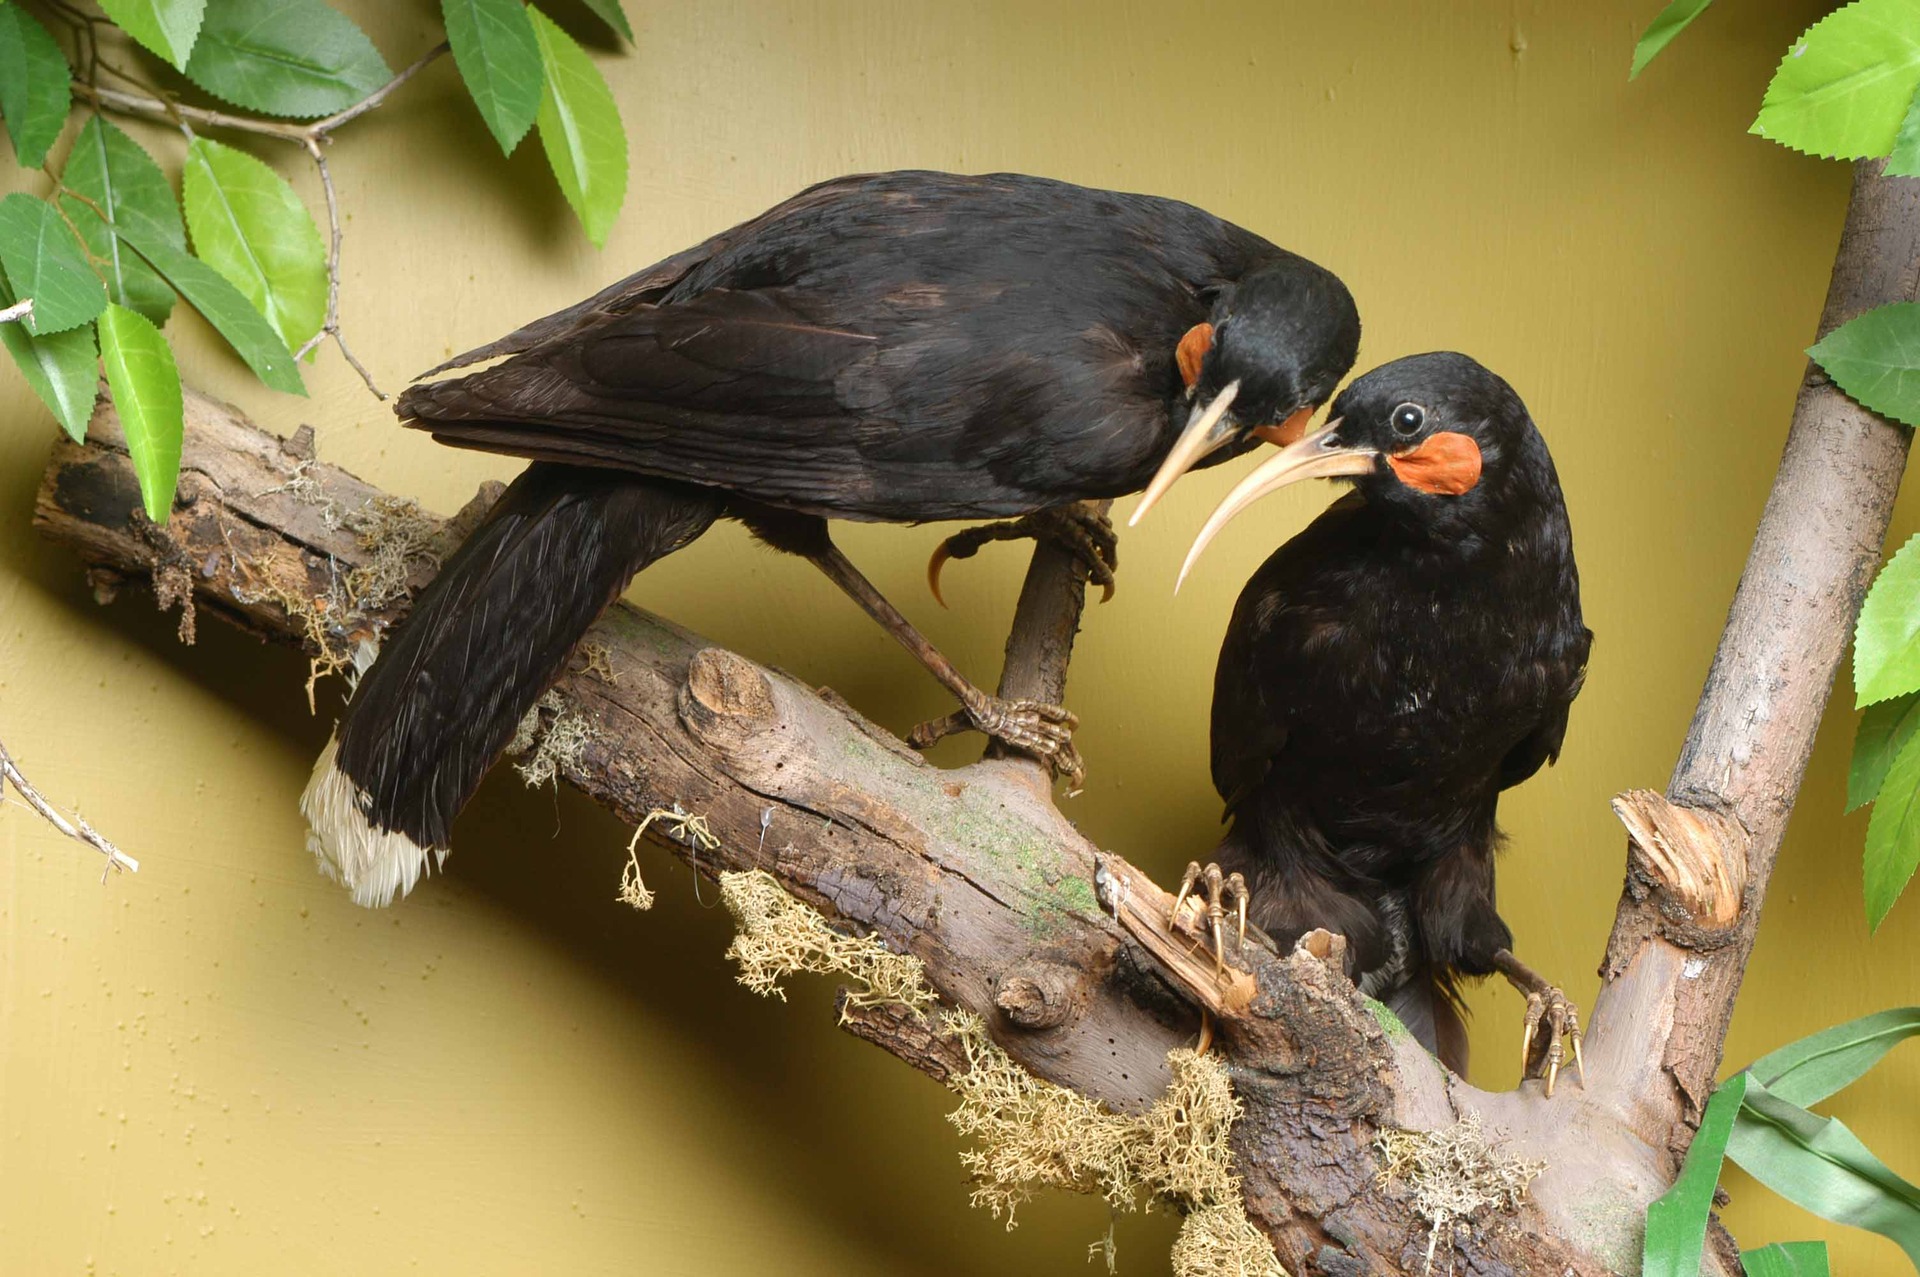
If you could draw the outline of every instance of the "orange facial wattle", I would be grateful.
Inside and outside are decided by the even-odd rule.
[[[1192,389],[1198,381],[1205,356],[1210,348],[1213,336],[1213,325],[1203,322],[1192,327],[1181,338],[1176,349],[1176,362],[1184,383],[1188,389]]]
[[[1438,495],[1461,495],[1477,485],[1483,468],[1480,448],[1471,436],[1456,432],[1441,432],[1433,435],[1411,451],[1387,457],[1387,461],[1401,481],[1407,486],[1426,493]]]

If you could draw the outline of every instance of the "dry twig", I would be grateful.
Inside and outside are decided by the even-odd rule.
[[[6,784],[11,783],[30,807],[64,835],[92,847],[106,857],[102,880],[112,871],[138,872],[139,862],[122,852],[77,813],[70,821],[48,802],[21,772],[4,746],[0,744],[0,795],[4,794]]]

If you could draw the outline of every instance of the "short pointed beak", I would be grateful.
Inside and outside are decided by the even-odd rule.
[[[1204,457],[1230,441],[1235,431],[1232,425],[1224,424],[1225,414],[1237,395],[1240,382],[1232,381],[1208,404],[1196,407],[1190,416],[1189,423],[1178,438],[1149,484],[1128,522],[1128,527],[1135,526],[1177,480]]]
[[[1233,517],[1261,498],[1281,488],[1306,479],[1368,474],[1375,470],[1379,456],[1373,449],[1352,447],[1335,442],[1332,436],[1341,423],[1337,418],[1322,429],[1287,446],[1247,475],[1226,497],[1207,520],[1188,553],[1176,583],[1176,593],[1205,547]]]

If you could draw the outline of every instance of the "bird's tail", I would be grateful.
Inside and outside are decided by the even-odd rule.
[[[1423,965],[1414,971],[1382,999],[1408,1029],[1417,1041],[1460,1077],[1466,1078],[1469,1060],[1469,1045],[1464,1015],[1457,992],[1450,983]]]
[[[310,826],[308,842],[323,873],[348,887],[359,905],[384,906],[445,860],[451,822],[598,615],[618,596],[634,573],[699,536],[720,513],[721,499],[711,491],[608,470],[535,463],[508,488],[484,521],[443,566],[360,683],[300,802]]]

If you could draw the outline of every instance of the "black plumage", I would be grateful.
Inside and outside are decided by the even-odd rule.
[[[1217,668],[1211,731],[1211,771],[1232,826],[1217,855],[1221,870],[1242,872],[1251,889],[1251,918],[1284,946],[1315,926],[1346,935],[1351,973],[1364,991],[1391,1003],[1427,1045],[1464,1072],[1465,1041],[1454,995],[1455,980],[1503,971],[1538,997],[1552,1029],[1557,996],[1511,958],[1512,936],[1494,901],[1497,796],[1558,757],[1588,658],[1591,635],[1583,624],[1569,522],[1552,459],[1521,400],[1505,382],[1463,355],[1433,354],[1393,362],[1358,379],[1334,404],[1332,430],[1299,446],[1305,452],[1374,458],[1355,488],[1266,560],[1238,598]]]
[[[361,860],[443,854],[447,825],[599,610],[640,566],[691,538],[719,514],[743,519],[765,542],[815,561],[955,693],[973,726],[1054,760],[1070,759],[1071,716],[1058,707],[997,701],[969,683],[836,550],[826,518],[905,522],[1028,515],[1139,490],[1246,450],[1261,430],[1301,419],[1330,395],[1357,352],[1358,317],[1346,288],[1328,271],[1188,204],[1020,176],[902,172],[831,180],[585,300],[434,370],[511,356],[463,378],[413,387],[400,398],[401,417],[441,441],[539,461],[510,495],[515,569],[491,541],[457,553],[357,694],[305,800],[322,863],[380,903],[418,874],[380,875],[381,888],[363,891]],[[492,523],[476,537],[508,540]]]

